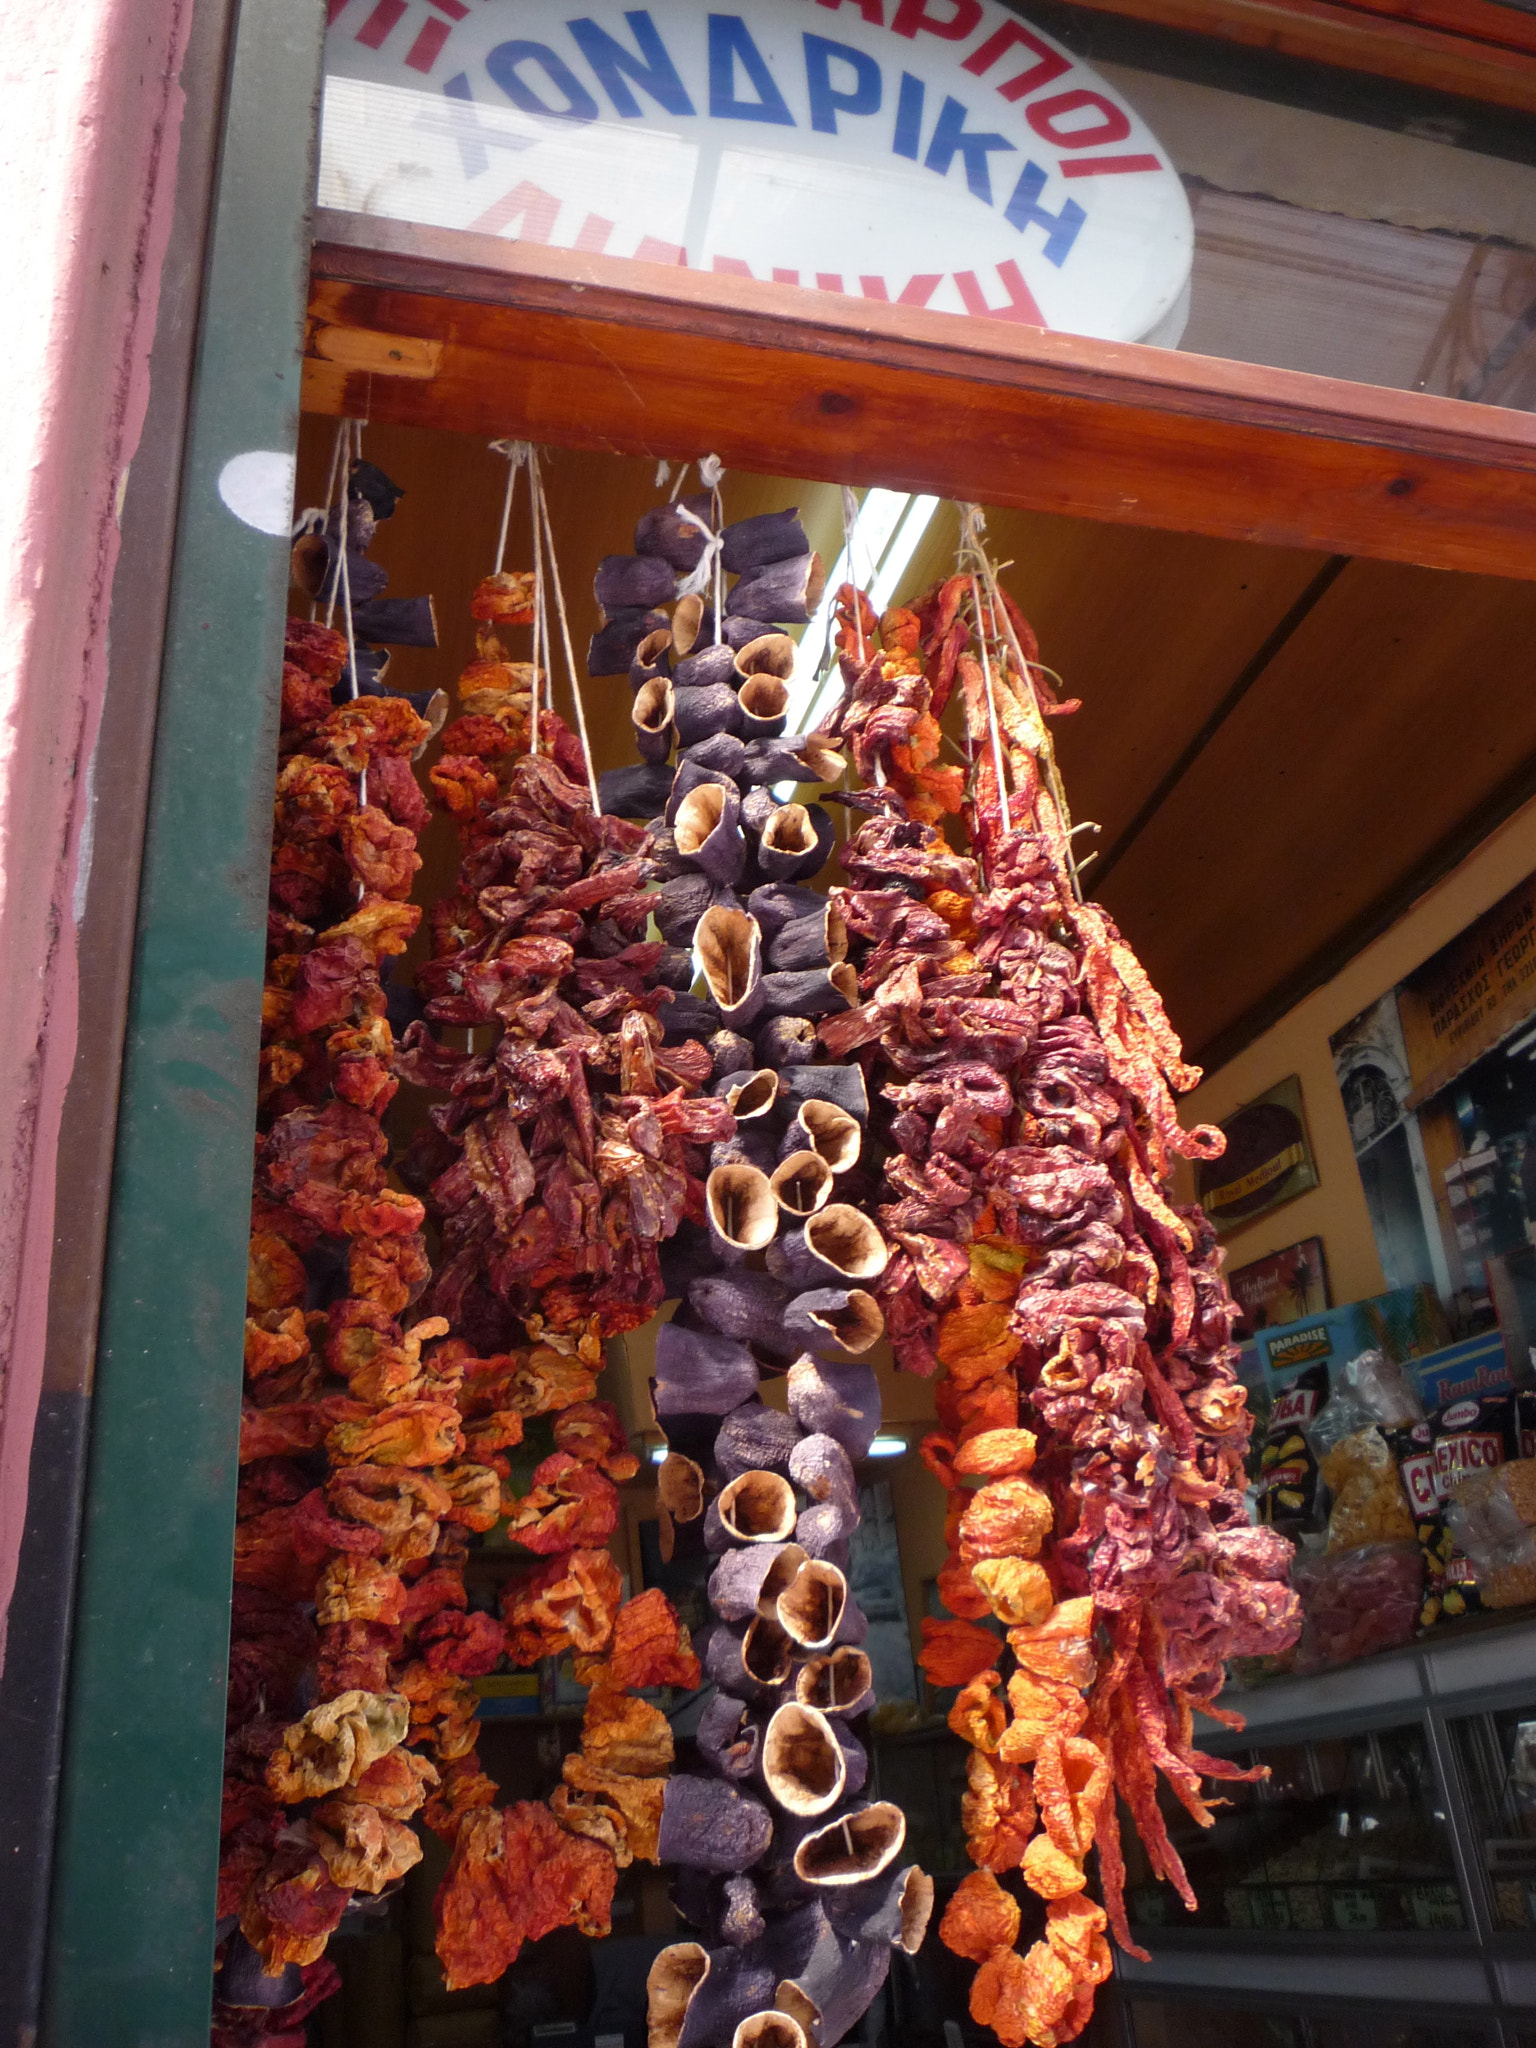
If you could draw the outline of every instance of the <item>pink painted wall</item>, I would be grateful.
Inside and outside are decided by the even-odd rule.
[[[193,0],[77,0],[73,5],[8,9],[0,67],[0,189],[7,193],[5,394],[0,406],[0,1512],[0,1656],[24,1516],[28,1463],[42,1371],[61,1108],[75,1052],[78,981],[77,925],[89,867],[92,764],[104,689],[108,601],[118,546],[117,504],[143,425],[154,314],[171,210],[182,101],[178,80]]]

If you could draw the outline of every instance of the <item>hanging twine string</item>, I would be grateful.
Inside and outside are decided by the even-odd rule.
[[[508,468],[496,552],[494,573],[500,575],[503,569],[518,470],[527,464],[531,452],[530,444],[524,441],[504,439],[490,442],[489,450],[507,459]]]
[[[341,547],[338,579],[340,586],[348,661],[349,695],[354,702],[360,695],[356,638],[352,602],[349,562],[349,539],[350,504],[347,490],[349,463],[342,461],[336,490],[340,506],[340,525]],[[359,773],[358,800],[360,809],[368,804],[366,765]],[[352,446],[351,421],[343,421],[343,431],[349,456]],[[365,894],[365,885],[360,879],[358,883],[359,902]],[[361,460],[360,446],[356,459]]]
[[[600,800],[584,705],[564,600],[547,500],[535,455],[531,467],[535,522],[542,525],[563,649],[594,811],[600,810]]]
[[[867,658],[862,622],[862,605],[859,601],[862,594],[857,571],[855,545],[855,537],[860,508],[854,489],[846,484],[841,487],[842,516],[844,535],[844,551],[848,573],[848,580],[855,593],[854,613],[857,655],[861,670]]]
[[[350,446],[350,420],[338,421],[326,497],[326,517],[328,525],[334,518],[339,537],[343,562],[346,556],[348,535],[346,490],[347,472],[346,454]],[[332,628],[340,587],[339,569],[331,578],[325,620],[328,629]]]
[[[978,605],[978,634],[982,642],[983,662],[987,680],[989,721],[996,760],[998,741],[997,715],[976,587],[978,580],[986,593],[994,633],[999,629],[1011,652],[1028,699],[1038,737],[1036,753],[1041,774],[1059,817],[1064,857],[1073,891],[1079,901],[1085,900],[1078,865],[1071,845],[1076,830],[1098,827],[1074,828],[1055,758],[1054,748],[1036,687],[1031,663],[1024,653],[998,584],[997,573],[981,537],[985,529],[985,519],[979,506],[962,504],[962,556],[972,568],[973,599]],[[1007,800],[1003,795],[1003,820],[1008,823]]]
[[[541,522],[538,515],[540,496],[540,479],[537,452],[530,447],[527,459],[529,474],[535,579],[529,741],[529,752],[537,755],[540,703],[540,673],[548,664],[548,636]]]
[[[1004,760],[988,643],[988,613],[983,604],[979,578],[990,568],[981,537],[985,527],[984,515],[979,505],[963,501],[959,507],[961,518],[961,559],[969,568],[977,639],[981,654],[990,742],[998,791],[1001,822],[1005,832],[1012,829],[1004,767]]]

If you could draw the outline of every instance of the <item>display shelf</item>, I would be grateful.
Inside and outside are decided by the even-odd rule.
[[[1417,1644],[1325,1672],[1277,1678],[1262,1686],[1223,1694],[1223,1704],[1243,1713],[1247,1728],[1238,1732],[1201,1721],[1201,1745],[1214,1752],[1241,1748],[1260,1735],[1380,1723],[1393,1708],[1413,1716],[1430,1703],[1447,1706],[1474,1698],[1479,1706],[1489,1706],[1536,1683],[1536,1612],[1482,1617],[1442,1638],[1430,1637]]]

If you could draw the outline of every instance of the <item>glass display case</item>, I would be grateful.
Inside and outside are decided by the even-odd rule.
[[[1469,1715],[1452,1720],[1450,1726],[1476,1849],[1475,1864],[1485,1891],[1486,1907],[1493,1930],[1528,1934],[1536,1929],[1536,1686],[1534,1682],[1530,1700],[1502,1711]]]
[[[1249,2048],[1536,2048],[1536,1624],[1488,1617],[1488,1624],[1312,1676],[1290,1676],[1225,1698],[1248,1717],[1243,1732],[1200,1725],[1199,1746],[1268,1771],[1268,1776],[1220,1787],[1228,1801],[1203,1830],[1171,1799],[1163,1805],[1168,1828],[1200,1900],[1193,1915],[1154,1877],[1127,1830],[1127,1915],[1150,1960],[1118,1962],[1122,2048]]]
[[[1169,1828],[1201,1903],[1195,1916],[1187,1915],[1166,1886],[1154,1883],[1136,1841],[1127,1896],[1130,1918],[1137,1927],[1163,1926],[1176,1916],[1180,1925],[1283,1932],[1463,1931],[1471,1921],[1458,1884],[1451,1832],[1422,1727],[1411,1724],[1242,1751],[1244,1764],[1268,1767],[1269,1778],[1230,1787],[1228,1803],[1209,1830],[1202,1830],[1175,1804],[1168,1811]]]

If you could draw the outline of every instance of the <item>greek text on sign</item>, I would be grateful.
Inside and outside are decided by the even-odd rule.
[[[718,13],[694,0],[654,0],[646,7],[577,0],[572,11],[522,0],[330,0],[320,195],[322,204],[521,240],[1123,340],[1178,341],[1186,309],[1194,230],[1181,182],[1144,122],[1108,84],[1055,41],[991,0],[772,0]]]

